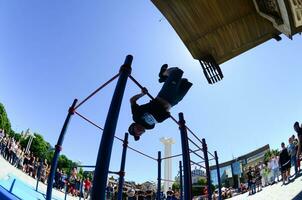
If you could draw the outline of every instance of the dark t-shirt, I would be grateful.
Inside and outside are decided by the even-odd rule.
[[[136,103],[132,104],[131,106],[133,118],[134,121],[147,129],[153,129],[156,123],[161,122],[170,117],[170,113],[166,111],[162,104],[161,104],[156,100],[151,100],[148,104],[139,105]]]
[[[282,166],[288,162],[290,161],[290,156],[288,152],[287,148],[284,148],[280,153],[279,157],[280,165]]]
[[[254,174],[252,170],[249,170],[247,173],[248,180],[251,181],[252,181],[254,177],[253,178],[253,174]]]

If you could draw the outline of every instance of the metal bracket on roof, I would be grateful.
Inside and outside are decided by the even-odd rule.
[[[217,82],[222,80],[223,79],[223,75],[220,67],[216,62],[214,58],[212,56],[208,56],[199,61],[203,69],[204,74],[209,84],[213,84]]]

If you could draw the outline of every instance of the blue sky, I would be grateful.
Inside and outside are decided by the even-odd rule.
[[[277,149],[280,143],[294,133],[292,126],[294,121],[301,120],[302,113],[301,98],[301,53],[302,37],[298,34],[292,41],[285,37],[279,42],[271,40],[221,65],[225,77],[222,81],[214,85],[207,84],[198,61],[194,60],[182,42],[168,22],[150,1],[131,0],[99,1],[66,0],[42,1],[37,0],[19,1],[0,1],[0,101],[5,105],[14,129],[20,131],[28,128],[43,135],[51,144],[55,144],[69,107],[74,98],[83,99],[92,91],[117,73],[127,54],[134,55],[132,75],[149,89],[150,93],[156,95],[160,88],[157,75],[161,65],[167,63],[171,66],[177,66],[185,70],[184,74],[194,85],[182,102],[170,111],[176,116],[178,112],[184,112],[187,124],[199,137],[206,137],[210,151],[217,150],[221,161],[225,161],[248,152],[267,143]],[[101,136],[101,132],[74,115],[65,138],[62,152],[74,160],[79,160],[84,164],[94,164]],[[138,142],[130,141],[130,145],[155,157],[158,150],[164,150],[158,138],[165,137],[172,137],[177,141],[173,148],[173,154],[181,153],[178,129],[171,120],[167,120],[148,133]],[[79,112],[103,126],[116,81],[114,82],[80,108]],[[137,181],[156,180],[156,162],[144,158],[129,150],[126,167],[126,178]],[[131,121],[129,98],[140,90],[129,80],[122,105],[116,136],[122,137]],[[122,144],[116,141],[113,148],[111,170],[118,170]],[[176,175],[178,159],[175,158],[173,176]],[[147,102],[149,98],[142,98],[139,103]]]

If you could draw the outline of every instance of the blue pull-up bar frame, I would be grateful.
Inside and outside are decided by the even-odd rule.
[[[211,182],[210,177],[208,153],[215,158],[219,184],[220,198],[221,196],[221,188],[217,152],[215,152],[215,156],[208,151],[204,138],[202,141],[202,151],[204,152],[204,158],[196,154],[196,152],[201,150],[195,142],[188,137],[187,132],[188,131],[199,141],[201,141],[185,124],[183,113],[179,113],[179,122],[172,116],[170,116],[172,120],[178,124],[180,129],[182,146],[182,154],[177,155],[165,158],[162,159],[159,151],[158,159],[154,158],[128,146],[128,133],[125,134],[125,139],[123,140],[115,136],[115,132],[121,105],[128,77],[142,89],[143,86],[131,76],[131,66],[133,58],[131,55],[128,55],[118,74],[101,86],[85,99],[76,106],[77,100],[76,98],[70,108],[62,129],[57,143],[54,156],[51,167],[50,175],[48,181],[46,200],[51,200],[51,194],[54,177],[57,166],[59,154],[62,148],[63,139],[67,129],[68,124],[73,114],[77,114],[82,118],[103,131],[103,133],[99,148],[93,182],[91,197],[92,200],[97,200],[105,198],[108,174],[113,142],[114,138],[116,138],[124,142],[121,165],[118,175],[120,175],[119,182],[119,186],[118,199],[122,199],[122,189],[124,181],[124,173],[127,148],[139,153],[142,155],[154,160],[158,160],[158,193],[157,198],[160,198],[161,165],[161,161],[164,159],[168,159],[180,156],[183,156],[183,171],[180,163],[181,186],[183,184],[181,188],[181,198],[185,200],[192,200],[192,186],[190,153],[193,153],[204,160],[206,168],[208,184],[209,199],[211,199],[211,190],[210,186]],[[116,78],[119,78],[114,92],[105,124],[104,129],[86,118],[77,112],[76,109],[81,106],[81,105]],[[189,141],[200,149],[198,150],[190,150],[188,142]],[[154,99],[151,94],[147,93],[150,98]],[[182,172],[184,173],[184,177],[182,177]]]

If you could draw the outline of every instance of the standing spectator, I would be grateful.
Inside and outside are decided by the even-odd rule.
[[[70,176],[68,181],[69,185],[68,192],[71,193],[72,196],[75,196],[76,194],[76,189],[77,173],[77,169],[75,167],[72,169],[71,176]]]
[[[300,168],[300,158],[302,147],[302,124],[300,127],[299,124],[300,123],[296,122],[294,124],[294,129],[297,133],[298,139],[298,146],[297,157],[298,165]]]
[[[2,154],[3,155],[5,147],[6,142],[6,138],[5,135],[4,130],[0,129],[0,154]]]
[[[32,154],[29,161],[28,165],[27,169],[28,168],[27,174],[28,173],[31,177],[34,173],[34,171],[35,157],[32,155],[34,154]]]
[[[20,169],[24,168],[23,167],[23,152],[21,147],[19,147],[17,151],[17,155],[16,153],[17,157],[16,162],[15,161],[15,166]]]
[[[137,198],[135,192],[136,191],[132,188],[127,191],[128,200],[136,200]]]
[[[2,141],[5,137],[4,130],[0,128],[0,144],[2,144]],[[0,146],[0,152],[2,152],[1,149],[2,151],[2,146]]]
[[[297,178],[298,174],[297,158],[296,153],[297,155],[296,147],[293,142],[294,142],[292,137],[290,137],[289,140],[288,151],[290,155],[291,161],[291,166],[294,166],[295,170],[295,175]]]
[[[62,174],[59,168],[57,168],[55,175],[54,182],[55,180],[54,186],[55,188],[60,189],[62,189],[58,186],[60,186],[60,183]]]
[[[145,200],[152,200],[153,192],[152,190],[147,190],[145,193]]]
[[[261,172],[262,178],[262,186],[265,187],[267,186],[269,182],[268,177],[269,173],[269,169],[267,165],[267,164],[264,163],[262,166]]]
[[[111,200],[113,197],[114,190],[112,184],[109,183],[106,188],[106,198],[107,200]]]
[[[140,190],[137,192],[137,200],[144,200],[145,199],[145,195],[144,191]]]
[[[88,197],[89,197],[92,184],[89,178],[90,177],[87,177],[84,182],[84,199],[88,199]]]
[[[40,164],[40,161],[39,157],[36,157],[35,161],[34,162],[33,172],[32,176],[33,178],[37,178]]]
[[[41,173],[40,178],[41,176],[41,181],[44,183],[46,183],[47,178],[46,173],[47,167],[48,169],[47,158],[46,160],[45,158],[43,163],[40,164],[42,164],[41,169]]]
[[[23,170],[26,174],[28,171],[28,166],[30,159],[30,157],[28,153],[25,153],[24,156],[23,166]]]
[[[14,139],[12,138],[10,145],[9,151],[10,151],[9,161],[13,166],[16,158],[16,154],[18,147]]]
[[[271,178],[271,182],[272,184],[276,183],[276,177],[278,182],[279,180],[278,172],[279,170],[279,164],[276,156],[273,154],[270,160],[270,165],[272,177]]]
[[[257,192],[261,191],[262,189],[261,184],[262,186],[261,182],[261,178],[263,177],[261,177],[259,164],[255,166],[255,182],[257,190]]]
[[[297,165],[298,175],[299,177],[300,167],[300,156],[298,154],[299,141],[298,140],[295,136],[296,135],[292,135],[293,143],[296,147],[296,161]]]
[[[249,169],[247,173],[248,184],[249,194],[250,195],[255,193],[254,186],[254,172],[251,166],[249,166]]]
[[[67,187],[67,182],[68,182],[67,178],[67,174],[62,170],[61,171],[61,175],[62,173],[61,178],[59,183],[60,183],[59,189],[61,190],[65,187]]]
[[[289,183],[290,170],[291,164],[290,156],[286,147],[285,146],[284,142],[282,142],[281,145],[282,151],[281,149],[279,160],[279,164],[280,162],[282,176],[283,184],[287,183],[285,182]]]

